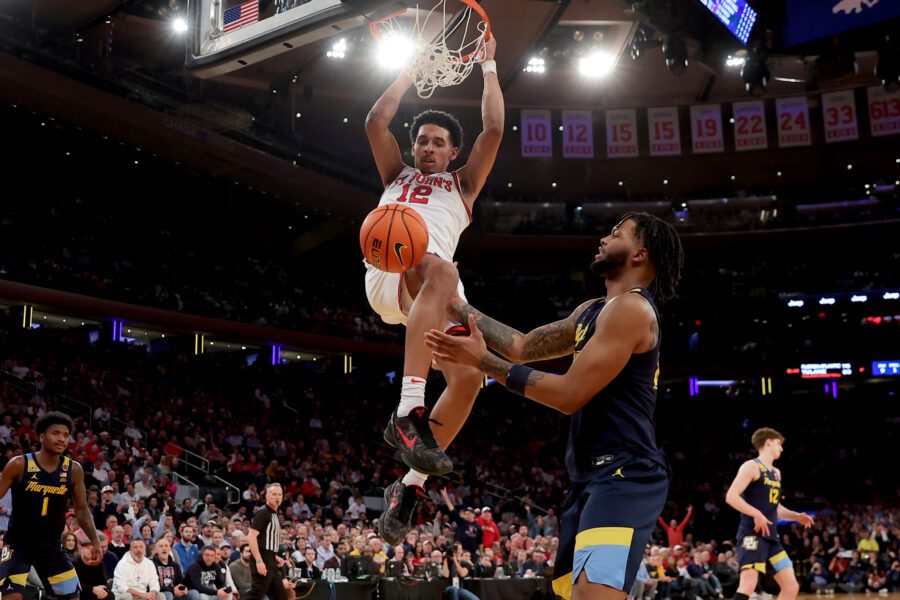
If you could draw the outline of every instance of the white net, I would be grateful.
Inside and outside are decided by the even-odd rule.
[[[484,60],[486,39],[489,35],[489,24],[483,11],[476,11],[468,2],[463,2],[465,8],[459,15],[449,14],[452,22],[448,22],[447,1],[454,7],[460,5],[459,0],[438,0],[432,8],[422,16],[423,11],[415,10],[415,17],[411,25],[401,17],[395,15],[372,25],[373,36],[388,47],[389,52],[410,52],[411,56],[404,68],[414,80],[417,93],[423,99],[430,98],[437,88],[455,86],[467,78],[476,64]],[[432,33],[438,27],[437,34]]]

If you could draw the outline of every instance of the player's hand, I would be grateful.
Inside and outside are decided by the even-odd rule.
[[[769,536],[769,529],[768,525],[773,523],[767,519],[763,513],[758,511],[753,517],[754,521],[754,531],[759,534],[763,536]]]
[[[811,516],[805,513],[798,513],[797,520],[804,528],[808,529],[812,527],[814,520]]]
[[[100,600],[105,599],[109,594],[105,586],[100,585],[92,587],[92,593]]]
[[[489,39],[486,40],[485,45],[485,56],[484,60],[494,60],[497,43],[493,30],[492,29]]]
[[[450,336],[438,330],[433,329],[425,333],[425,342],[437,358],[452,363],[478,368],[487,352],[487,347],[482,334],[476,325],[474,315],[468,315],[468,322],[470,334],[466,336]]]
[[[256,567],[257,565],[257,571],[259,575],[264,577],[267,576],[267,568],[265,564],[261,561],[258,561]]]
[[[94,542],[93,541],[89,557],[90,564],[97,564],[102,560],[103,554],[101,543],[98,540]]]

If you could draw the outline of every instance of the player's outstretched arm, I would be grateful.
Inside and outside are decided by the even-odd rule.
[[[791,510],[780,503],[777,508],[777,515],[779,519],[798,522],[806,528],[810,528],[814,522],[813,518],[808,514]]]
[[[93,518],[87,503],[84,480],[84,473],[81,464],[76,461],[72,461],[72,497],[75,516],[78,523],[81,528],[87,536],[93,547],[92,552],[92,559],[98,560],[102,558],[102,548],[95,527]]]
[[[495,161],[501,142],[504,128],[505,112],[503,96],[496,71],[490,72],[483,72],[484,88],[482,102],[482,112],[483,130],[476,139],[466,165],[459,170],[458,174],[462,191],[468,205],[472,205],[483,187]],[[496,46],[496,37],[492,34],[486,45],[485,61],[494,61]]]
[[[367,116],[365,124],[365,129],[382,182],[386,186],[396,178],[405,166],[397,140],[389,129],[390,124],[397,112],[402,98],[414,81],[404,70],[374,104]]]
[[[514,363],[520,363],[551,359],[572,354],[575,348],[575,334],[578,320],[583,313],[595,300],[590,300],[582,304],[566,318],[534,329],[525,334],[486,315],[465,302],[457,296],[451,301],[450,312],[461,322],[468,322],[469,315],[473,316],[477,325],[484,337],[487,346]]]
[[[8,492],[11,486],[15,483],[21,480],[24,473],[25,460],[23,456],[17,456],[8,461],[0,476],[0,498],[4,497]]]
[[[595,332],[567,373],[561,376],[530,369],[521,390],[510,388],[534,401],[567,414],[572,414],[583,406],[621,372],[634,352],[641,346],[655,322],[655,315],[647,309],[646,301],[636,295],[626,294],[613,301],[597,317]],[[508,375],[513,364],[489,352],[473,315],[468,318],[471,334],[466,337],[453,337],[436,330],[426,332],[426,343],[439,359],[475,367],[509,388]]]

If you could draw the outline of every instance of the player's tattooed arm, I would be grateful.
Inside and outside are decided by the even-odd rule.
[[[575,334],[578,320],[582,314],[595,300],[586,301],[565,319],[539,327],[525,334],[482,313],[456,296],[451,303],[451,313],[462,322],[467,322],[468,316],[472,315],[483,334],[488,346],[515,363],[544,360],[573,354],[575,347]]]
[[[488,352],[483,356],[477,368],[490,377],[505,385],[508,372],[514,364]],[[528,375],[525,386],[527,391],[528,386],[534,385],[538,382],[544,379],[545,373],[535,370]]]
[[[72,494],[75,516],[79,525],[86,535],[89,541],[94,545],[97,552],[100,553],[100,544],[95,527],[93,517],[87,503],[84,481],[84,474],[82,466],[77,461],[72,461]]]

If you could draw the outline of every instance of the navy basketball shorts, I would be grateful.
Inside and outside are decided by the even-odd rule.
[[[62,600],[78,597],[81,590],[80,582],[72,564],[59,544],[50,545],[33,548],[15,547],[10,545],[4,546],[0,552],[0,594],[20,594],[24,592],[28,575],[33,565],[47,588],[53,590],[53,596]]]
[[[754,569],[764,574],[768,571],[766,566],[771,565],[773,574],[792,567],[792,561],[777,538],[762,538],[752,531],[739,531],[736,543],[736,555],[741,571],[748,569]]]
[[[556,594],[568,600],[571,596],[572,587],[583,571],[590,582],[604,585],[627,592],[632,586],[649,540],[666,501],[669,479],[669,470],[654,460],[622,454],[616,454],[596,458],[601,463],[590,480],[574,483],[570,485],[561,516],[561,535],[554,575],[553,587]]]

